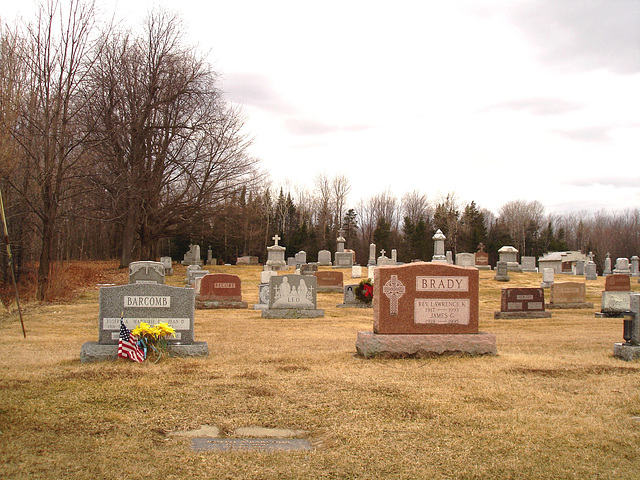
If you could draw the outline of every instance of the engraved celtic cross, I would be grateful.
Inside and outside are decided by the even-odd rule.
[[[391,275],[391,279],[387,281],[383,287],[383,292],[390,300],[390,315],[397,315],[398,311],[398,299],[404,295],[405,291],[405,286],[398,279],[397,275]]]

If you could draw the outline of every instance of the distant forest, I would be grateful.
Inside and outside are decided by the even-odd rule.
[[[46,1],[32,25],[0,25],[0,184],[17,278],[29,274],[37,277],[37,299],[45,300],[57,261],[119,259],[122,268],[134,260],[155,260],[166,254],[179,261],[192,242],[201,245],[204,256],[209,245],[218,261],[234,264],[238,256],[251,255],[265,261],[267,247],[277,233],[290,256],[303,249],[311,262],[323,248],[334,252],[339,229],[345,230],[346,247],[355,251],[358,264],[367,264],[370,243],[387,252],[397,249],[399,261],[430,260],[433,253],[432,237],[438,228],[447,236],[445,247],[455,253],[476,251],[481,242],[494,264],[499,247],[513,245],[524,255],[538,256],[549,251],[577,250],[594,253],[600,269],[608,251],[614,259],[639,254],[639,211],[584,213],[559,216],[547,215],[540,201],[509,201],[502,206],[497,217],[474,202],[460,204],[454,192],[437,199],[417,190],[398,198],[389,190],[349,205],[350,182],[347,176],[318,175],[310,186],[277,186],[260,167],[259,160],[249,155],[250,139],[244,131],[243,113],[226,102],[217,82],[217,74],[198,50],[184,41],[184,31],[179,19],[162,11],[151,12],[139,30],[131,31],[102,22],[89,2],[70,0],[65,4]],[[4,249],[0,257],[0,282],[9,283],[8,257]]]

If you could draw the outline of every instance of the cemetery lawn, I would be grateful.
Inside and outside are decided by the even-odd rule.
[[[541,273],[510,273],[511,283],[494,282],[494,272],[480,271],[480,331],[497,334],[498,356],[387,360],[365,360],[355,355],[356,333],[372,330],[373,310],[336,307],[343,295],[335,293],[318,293],[318,307],[326,310],[324,319],[266,320],[250,307],[258,301],[259,266],[204,267],[214,272],[239,274],[243,283],[243,297],[250,310],[195,310],[195,339],[209,342],[210,357],[195,359],[168,358],[156,364],[122,361],[81,364],[78,357],[83,342],[98,340],[98,287],[85,288],[66,303],[25,305],[26,340],[15,311],[0,310],[0,479],[301,479],[381,479],[562,478],[637,479],[640,475],[640,363],[619,361],[612,356],[613,343],[622,341],[622,319],[594,319],[605,280],[587,282],[587,300],[595,304],[595,310],[553,310],[553,318],[530,320],[494,320],[493,312],[499,310],[501,287],[540,287]],[[314,447],[312,451],[278,452],[194,452],[188,437],[171,434],[198,429],[202,424],[219,428],[221,436],[233,437],[238,427],[258,427],[301,430]],[[95,263],[113,283],[126,283],[126,272],[118,272],[115,263]],[[167,284],[184,285],[185,268],[179,265]],[[571,281],[575,278],[556,275],[556,282]],[[342,270],[350,284],[350,270]],[[635,278],[631,289],[640,290]]]

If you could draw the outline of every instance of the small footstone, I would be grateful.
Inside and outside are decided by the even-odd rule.
[[[312,450],[313,448],[307,439],[285,439],[263,438],[218,438],[196,437],[192,439],[192,449],[198,451],[212,451],[216,452],[233,451],[252,451],[267,452],[305,450]]]

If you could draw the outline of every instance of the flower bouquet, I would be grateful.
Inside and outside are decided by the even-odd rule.
[[[160,322],[152,327],[148,323],[142,322],[132,330],[131,334],[137,337],[138,341],[145,353],[145,358],[155,358],[156,364],[163,355],[168,355],[168,345],[167,338],[171,335],[175,337],[175,330],[167,323]]]

